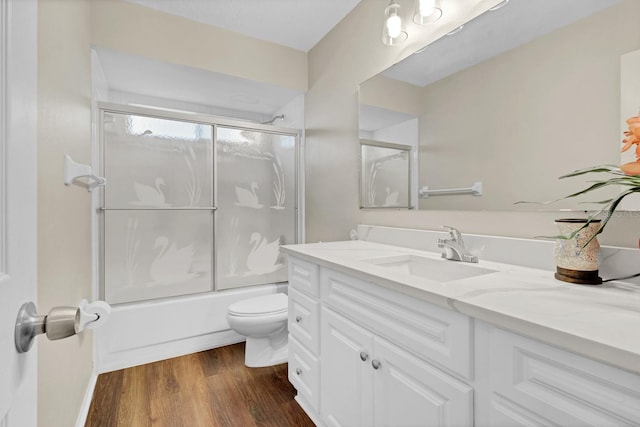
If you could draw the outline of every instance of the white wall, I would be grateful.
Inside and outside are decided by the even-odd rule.
[[[91,162],[91,93],[89,2],[85,0],[38,1],[38,244],[38,311],[45,314],[53,306],[76,306],[82,298],[92,299],[91,216],[91,195],[84,189],[75,186],[65,187],[63,183],[63,155],[68,152],[76,161],[87,163]],[[45,338],[39,338],[38,423],[44,427],[67,427],[75,425],[92,373],[92,334],[88,332],[58,341],[49,341]]]
[[[91,21],[92,43],[96,46],[143,57],[220,73],[251,80],[304,91],[307,87],[307,56],[305,52],[267,42],[147,8],[119,0],[100,0],[91,2]]]
[[[392,212],[358,210],[358,153],[357,86],[424,45],[456,27],[463,21],[499,2],[480,1],[469,11],[453,10],[434,25],[418,29],[408,23],[409,40],[402,46],[386,47],[380,41],[383,11],[388,2],[380,0],[362,2],[309,52],[309,91],[306,98],[307,174],[307,241],[348,239],[349,231],[358,223],[433,229],[437,229],[443,224],[453,225],[468,233],[521,237],[548,235],[555,232],[553,221],[558,213],[540,212],[444,211]],[[640,228],[640,216],[617,216],[608,226],[600,241],[606,244],[636,247]],[[631,39],[638,39],[638,25],[624,27]],[[637,8],[637,0],[628,0],[618,7]],[[401,1],[401,6],[410,7],[411,2]]]

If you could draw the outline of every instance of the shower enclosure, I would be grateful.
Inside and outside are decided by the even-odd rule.
[[[103,191],[101,209],[100,297],[113,304],[179,296],[254,285],[287,281],[285,261],[279,250],[280,245],[298,242],[297,175],[299,135],[297,131],[239,121],[197,115],[159,112],[155,110],[100,103],[101,169],[108,182]]]

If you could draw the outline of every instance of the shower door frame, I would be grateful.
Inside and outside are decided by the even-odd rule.
[[[280,127],[197,113],[182,112],[120,104],[98,101],[96,109],[97,113],[97,147],[99,155],[97,167],[100,176],[104,176],[105,164],[104,113],[126,114],[143,116],[152,118],[188,122],[212,127],[212,163],[211,193],[212,207],[176,208],[174,210],[211,210],[213,217],[212,254],[212,275],[213,287],[210,291],[117,303],[118,305],[137,304],[162,300],[219,292],[232,289],[218,289],[217,278],[217,221],[216,217],[217,203],[217,136],[219,126],[295,137],[294,164],[294,189],[296,196],[294,202],[294,229],[295,243],[303,242],[304,235],[304,209],[300,208],[304,201],[304,191],[301,187],[301,156],[302,134],[301,130]],[[104,263],[105,249],[105,194],[103,188],[99,187],[100,191],[99,197],[93,198],[94,204],[94,211],[97,216],[99,244],[94,246],[97,251],[97,271],[95,295],[102,300],[105,294],[105,267]],[[248,285],[241,288],[248,288],[261,285]],[[152,208],[137,210],[157,210]]]

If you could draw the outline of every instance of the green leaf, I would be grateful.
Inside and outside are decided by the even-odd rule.
[[[596,236],[602,232],[609,221],[612,217],[615,210],[625,197],[631,194],[636,192],[640,192],[640,186],[628,190],[621,193],[607,206],[603,207],[595,216],[606,211],[607,213],[601,223],[600,226],[596,232],[583,246],[583,248],[587,246]]]
[[[561,179],[577,176],[589,173],[610,173],[618,175],[625,175],[618,166],[612,165],[601,165],[599,166],[595,166],[582,169],[576,170],[568,174],[564,175],[558,178]]]

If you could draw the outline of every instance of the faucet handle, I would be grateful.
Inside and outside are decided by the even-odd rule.
[[[474,255],[468,254],[464,254],[462,257],[462,261],[464,262],[473,263],[478,263],[478,257]]]
[[[453,241],[462,242],[462,236],[461,232],[457,229],[453,227],[445,225],[443,225],[440,227],[446,229],[449,233]]]

